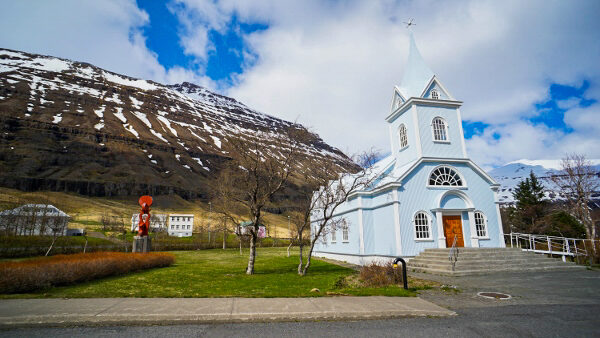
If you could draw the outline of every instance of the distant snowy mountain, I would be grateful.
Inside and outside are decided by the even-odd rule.
[[[260,130],[269,135],[285,134],[293,129],[305,129],[301,125],[279,119],[254,110],[235,100],[212,92],[202,87],[189,83],[166,85],[116,74],[89,64],[0,48],[0,185],[25,190],[49,190],[72,191],[92,196],[176,193],[185,197],[204,196],[207,192],[208,181],[213,180],[223,163],[237,156],[230,146],[232,140],[251,140]],[[299,169],[334,161],[342,169],[353,169],[357,166],[339,150],[328,145],[316,134],[303,143],[304,162]],[[271,149],[265,156],[279,158],[286,144],[275,144],[267,137],[261,140]]]
[[[531,160],[521,159],[523,160],[514,161],[502,166],[488,172],[501,186],[499,193],[499,199],[502,204],[510,204],[514,203],[513,192],[517,185],[528,177],[532,171],[540,180],[544,185],[546,189],[546,198],[553,200],[561,198],[554,192],[554,188],[549,178],[552,174],[560,170],[561,166],[561,160]],[[600,160],[595,159],[590,161],[597,172],[600,173]]]

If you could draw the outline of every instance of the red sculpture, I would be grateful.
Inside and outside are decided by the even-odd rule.
[[[139,216],[138,231],[138,236],[148,236],[148,233],[150,221],[150,207],[153,201],[151,196],[143,196],[139,198],[139,203],[141,207]]]

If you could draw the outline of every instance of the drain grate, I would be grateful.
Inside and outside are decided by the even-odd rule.
[[[512,298],[510,295],[502,293],[494,292],[480,292],[476,295],[486,298],[491,299],[495,299],[506,300]]]

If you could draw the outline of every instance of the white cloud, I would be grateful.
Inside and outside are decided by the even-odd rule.
[[[549,86],[553,83],[579,86],[585,78],[591,83],[585,99],[600,99],[600,23],[594,14],[600,12],[600,3],[594,0],[570,1],[483,1],[477,0],[439,1],[340,1],[224,0],[220,1],[174,0],[169,6],[181,23],[180,42],[185,53],[194,56],[199,65],[204,64],[214,47],[207,34],[211,30],[227,32],[234,14],[240,22],[265,23],[269,28],[244,36],[247,49],[240,52],[247,58],[243,70],[226,93],[261,111],[313,127],[328,143],[350,152],[375,147],[387,152],[389,139],[384,118],[389,112],[392,90],[401,80],[408,47],[407,33],[401,22],[411,17],[416,17],[415,35],[423,57],[454,97],[465,102],[461,112],[464,120],[482,121],[491,125],[484,133],[466,142],[473,160],[486,165],[495,165],[526,157],[532,159],[561,157],[564,152],[577,150],[591,157],[599,157],[597,131],[590,126],[598,106],[579,108],[574,99],[558,103],[567,110],[564,121],[576,131],[570,134],[534,125],[523,119],[539,114],[534,105],[549,99]],[[168,83],[189,80],[215,89],[215,83],[197,71],[176,67],[166,70],[147,47],[141,29],[149,20],[147,14],[138,8],[133,0],[75,1],[1,1],[0,17],[0,45],[4,47],[65,57],[90,63],[121,73]]]
[[[90,63],[121,74],[168,83],[175,79],[201,82],[205,84],[211,84],[206,78],[192,71],[175,68],[167,69],[158,62],[157,55],[146,47],[146,40],[142,32],[142,27],[150,22],[147,13],[139,9],[134,0],[111,0],[93,1],[61,0],[47,1],[39,0],[37,1],[0,1],[0,24],[0,46],[7,48],[61,57]]]
[[[576,107],[565,112],[564,120],[568,127],[573,128],[576,132],[568,133],[549,128],[543,125],[535,125],[530,122],[521,120],[491,127],[485,130],[483,134],[474,136],[466,142],[470,155],[485,167],[492,167],[504,164],[509,159],[559,159],[568,153],[577,153],[584,154],[589,158],[600,158],[600,126],[597,122],[600,111],[600,102],[587,107]],[[502,136],[498,139],[494,138],[494,134]]]
[[[176,0],[168,4],[169,10],[177,16],[180,24],[179,31],[180,43],[185,54],[194,56],[199,64],[207,61],[210,51],[214,51],[215,48],[208,35],[210,30],[223,31],[230,19],[229,14],[224,12],[216,4],[211,1],[202,1]]]
[[[567,99],[563,100],[559,100],[556,102],[557,106],[561,109],[567,109],[567,110],[575,107],[579,105],[581,101],[581,99],[579,98],[574,97]]]
[[[593,1],[567,2],[532,1],[435,1],[413,2],[361,1],[339,2],[305,1],[235,1],[225,0],[216,4],[222,13],[236,14],[240,21],[268,23],[269,28],[244,37],[257,60],[248,64],[228,93],[251,106],[271,114],[312,126],[329,143],[352,152],[375,146],[385,151],[389,148],[387,128],[383,119],[387,115],[393,86],[399,84],[407,54],[407,33],[401,22],[410,17],[416,17],[415,36],[425,60],[455,97],[466,102],[461,110],[464,120],[481,121],[492,125],[501,137],[499,141],[484,137],[467,142],[473,158],[488,163],[500,163],[524,157],[539,158],[565,148],[553,140],[557,137],[566,141],[577,138],[517,120],[537,115],[535,104],[549,99],[549,85],[553,83],[577,85],[587,78],[593,85],[600,82],[600,68],[596,59],[600,52],[600,27],[594,16],[600,9],[600,5]],[[486,153],[500,154],[494,161]]]

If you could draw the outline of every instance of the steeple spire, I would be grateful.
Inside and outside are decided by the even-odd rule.
[[[403,96],[407,99],[411,97],[419,97],[427,84],[429,83],[434,74],[425,63],[416,45],[412,31],[409,29],[410,43],[408,61],[404,73],[403,79],[399,88]]]

